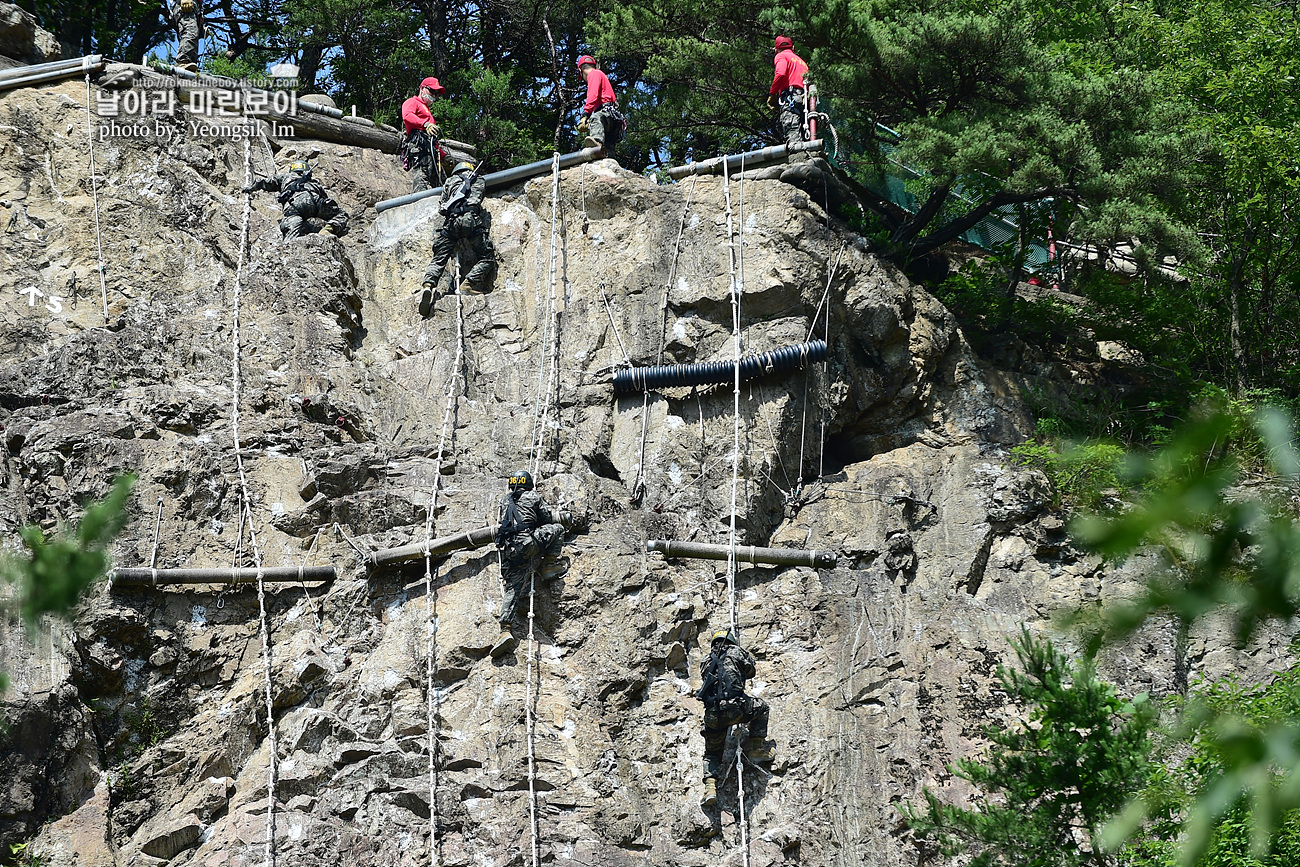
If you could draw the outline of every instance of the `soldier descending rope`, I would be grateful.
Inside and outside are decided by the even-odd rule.
[[[719,629],[712,634],[710,655],[701,662],[702,686],[696,695],[705,705],[703,720],[705,792],[701,801],[703,807],[711,807],[717,803],[717,780],[721,770],[726,738],[731,727],[742,723],[748,725],[748,738],[743,753],[754,762],[771,763],[774,759],[774,750],[766,741],[770,707],[762,699],[746,694],[744,688],[747,680],[755,675],[755,664],[752,655],[741,647],[729,629]]]

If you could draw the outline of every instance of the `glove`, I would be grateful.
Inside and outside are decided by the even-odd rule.
[[[334,227],[330,224],[326,223],[321,229],[319,233],[321,235],[330,236],[334,236],[335,232]]]
[[[769,94],[766,102],[768,109],[775,110],[777,106],[777,100],[775,94]]]
[[[578,124],[577,129],[580,134],[585,134],[588,129],[589,116],[584,114],[581,118]]]
[[[440,130],[439,126],[435,122],[431,121],[424,124],[424,131],[431,137],[436,138],[439,136]]]
[[[256,191],[252,184],[246,184],[241,188],[241,192],[245,194],[250,194]]]
[[[187,13],[194,11],[194,4],[193,0],[180,0],[180,11]]]

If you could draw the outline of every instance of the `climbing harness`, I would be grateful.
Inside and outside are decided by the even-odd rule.
[[[91,99],[91,86],[89,73],[85,75],[86,91],[86,110],[89,158],[92,186],[92,196],[95,219],[99,279],[100,277],[102,307],[105,324],[109,322],[107,303],[104,260],[97,194],[97,183],[94,158],[94,137],[91,125],[90,103]]]
[[[432,571],[432,556],[430,552],[441,477],[441,469],[454,408],[457,401],[457,390],[464,354],[464,341],[462,297],[457,291],[456,296],[457,318],[457,348],[447,389],[447,395],[434,472],[434,479],[426,515],[425,530],[425,578],[427,739],[430,804],[430,867],[438,867],[438,841],[437,768],[436,764],[438,697],[435,687],[437,627],[436,596]],[[451,434],[453,444],[455,431],[452,427]]]
[[[265,686],[265,705],[269,762],[267,786],[267,808],[265,854],[265,867],[275,867],[275,789],[277,774],[277,745],[273,707],[271,649],[266,611],[262,559],[255,533],[251,501],[243,463],[239,436],[240,354],[240,301],[241,283],[248,237],[251,208],[251,194],[245,194],[242,229],[240,236],[233,296],[232,329],[232,393],[231,426],[236,466],[240,483],[243,508],[247,510],[250,543],[257,575],[259,618]],[[251,184],[251,145],[245,138],[244,148],[245,186]]]
[[[732,219],[729,170],[724,159],[724,196],[729,255],[729,271],[733,319],[734,358],[733,379],[734,383],[732,476],[727,577],[729,600],[729,622],[733,635],[739,635],[736,620],[736,516],[738,484],[740,436],[740,386],[741,324],[740,293],[743,286],[743,273],[737,279],[737,253]],[[738,823],[740,830],[743,867],[749,867],[749,852],[744,793],[743,760],[736,762],[738,802]],[[743,178],[742,174],[741,193],[743,203]]]

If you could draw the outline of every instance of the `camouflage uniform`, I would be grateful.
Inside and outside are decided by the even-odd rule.
[[[244,188],[246,192],[261,190],[279,192],[279,200],[283,207],[282,218],[279,225],[284,238],[296,238],[310,233],[311,227],[307,220],[313,218],[324,220],[336,236],[346,232],[348,225],[348,217],[325,191],[320,183],[311,178],[310,172],[289,171],[269,179],[261,179]]]
[[[203,33],[203,24],[201,0],[192,0],[192,8],[188,11],[182,10],[180,0],[176,0],[168,9],[168,19],[177,32],[178,44],[176,59],[178,65],[197,65],[199,44]]]
[[[436,188],[440,183],[438,176],[438,160],[435,156],[437,145],[429,135],[420,129],[409,134],[406,146],[410,169],[413,174],[412,193]]]
[[[432,246],[433,256],[426,270],[423,282],[437,287],[459,242],[463,240],[468,243],[474,262],[463,280],[476,290],[481,290],[494,278],[497,267],[495,249],[488,232],[488,219],[481,206],[487,186],[482,176],[474,179],[470,192],[465,199],[447,211],[448,202],[461,187],[464,177],[463,172],[450,176],[443,187],[440,210],[446,211],[443,216],[443,223],[435,235]]]
[[[785,136],[786,144],[792,146],[805,142],[804,131],[805,94],[802,88],[792,88],[780,97],[778,121]]]
[[[762,699],[744,694],[744,682],[755,675],[755,664],[752,655],[737,644],[728,640],[715,642],[710,656],[701,661],[701,677],[704,682],[698,695],[705,705],[702,731],[704,739],[703,775],[706,780],[719,778],[727,734],[732,726],[747,722],[750,741],[766,738],[769,718],[769,707]],[[716,658],[717,667],[710,673]]]
[[[512,534],[499,533],[497,543],[501,556],[501,571],[505,592],[499,621],[504,628],[514,620],[520,601],[527,596],[530,575],[546,557],[559,556],[566,530],[563,524],[559,523],[539,492],[534,490],[506,494],[502,501],[503,511],[509,507],[508,500],[515,497],[514,507],[518,510],[520,530]]]

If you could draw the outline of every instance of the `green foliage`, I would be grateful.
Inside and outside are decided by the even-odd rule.
[[[1010,333],[1027,342],[1039,345],[1064,345],[1078,334],[1079,317],[1071,308],[1049,298],[1027,299],[1007,293],[1008,276],[1001,262],[994,257],[970,259],[959,271],[953,273],[931,291],[959,319],[968,338],[977,349],[989,347],[1000,336]]]
[[[1107,558],[1119,561],[1143,547],[1154,546],[1163,554],[1164,568],[1149,578],[1146,589],[1134,601],[1107,609],[1090,626],[1093,644],[1129,635],[1154,613],[1167,611],[1187,626],[1220,610],[1233,617],[1237,642],[1243,646],[1266,620],[1293,621],[1300,611],[1300,530],[1282,498],[1240,492],[1242,472],[1230,443],[1257,436],[1273,478],[1280,486],[1293,485],[1300,476],[1290,419],[1277,410],[1251,410],[1252,431],[1243,427],[1240,407],[1218,405],[1178,434],[1168,447],[1150,459],[1132,461],[1132,473],[1148,487],[1149,494],[1125,514],[1110,518],[1082,518],[1071,527],[1076,538]],[[1209,692],[1205,700],[1188,706],[1186,738],[1197,747],[1200,776],[1192,802],[1186,807],[1178,863],[1194,865],[1213,848],[1220,825],[1248,830],[1251,857],[1278,856],[1300,803],[1300,725],[1290,680],[1246,714],[1239,709],[1256,698],[1231,686]],[[1146,797],[1133,802],[1106,836],[1114,845],[1138,833],[1144,823],[1170,809],[1158,798]]]
[[[1063,507],[1071,511],[1094,511],[1101,507],[1108,496],[1114,496],[1123,489],[1118,472],[1124,452],[1118,445],[1108,442],[1088,442],[1069,444],[1060,442],[1044,443],[1031,439],[1011,450],[1012,464],[1039,470],[1045,474],[1053,488],[1053,508]]]
[[[43,615],[66,616],[89,587],[106,573],[109,565],[107,547],[129,520],[126,505],[136,477],[129,475],[118,478],[107,497],[89,506],[74,532],[62,531],[48,541],[38,526],[30,525],[20,529],[20,537],[30,553],[29,559],[9,557],[0,562],[0,578],[18,585],[19,611],[24,621],[33,627]]]
[[[27,852],[30,843],[24,843],[16,844],[12,843],[8,845],[9,850],[9,856],[4,863],[13,867],[42,867],[42,859],[33,854]]]
[[[1046,639],[1038,640],[1024,630],[1015,647],[1020,669],[998,668],[999,679],[1008,696],[1027,714],[1025,723],[1008,727],[991,725],[984,731],[991,744],[985,759],[961,761],[950,770],[980,789],[974,810],[943,803],[932,791],[925,791],[925,805],[904,808],[905,819],[920,838],[937,843],[944,855],[970,854],[973,867],[1064,867],[1093,863],[1101,828],[1146,781],[1153,713],[1144,695],[1129,703],[1118,696],[1110,685],[1098,679],[1091,658],[1073,664]],[[1087,842],[1081,847],[1075,831],[1082,831]]]
[[[82,594],[107,572],[108,564],[107,547],[128,521],[126,504],[136,477],[127,475],[117,479],[108,496],[88,507],[74,533],[62,531],[48,542],[39,527],[29,525],[20,529],[20,538],[31,553],[28,559],[0,553],[0,580],[17,585],[18,610],[23,620],[32,628],[45,615],[68,617]],[[0,694],[7,688],[7,679],[0,671]]]

